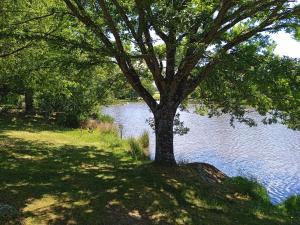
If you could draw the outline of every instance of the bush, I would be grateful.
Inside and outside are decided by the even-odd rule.
[[[12,108],[21,108],[22,106],[23,101],[24,103],[24,96],[18,94],[12,93],[8,93],[7,95],[1,96],[0,94],[0,104],[2,104],[10,106]]]
[[[229,178],[224,182],[228,185],[233,186],[233,189],[235,189],[240,193],[247,195],[256,200],[259,200],[265,202],[270,202],[268,194],[265,188],[256,181],[254,180],[250,180],[246,178],[240,177],[232,177],[234,178]]]
[[[289,198],[283,203],[288,213],[289,213],[296,216],[300,216],[300,195],[296,196],[293,196]]]
[[[61,126],[73,128],[75,128],[79,127],[80,121],[80,115],[78,115],[74,113],[56,113],[56,117],[57,123]]]
[[[63,89],[62,93],[57,93],[55,90],[46,92],[40,92],[36,94],[35,100],[37,104],[36,105],[40,112],[46,115],[53,115],[59,113],[59,117],[56,117],[58,123],[62,126],[75,128],[79,127],[80,123],[81,122],[91,118],[92,119],[96,119],[100,118],[99,111],[99,107],[97,99],[92,95],[83,87],[79,85],[77,86],[75,85],[74,87],[70,87],[70,89],[66,90]]]

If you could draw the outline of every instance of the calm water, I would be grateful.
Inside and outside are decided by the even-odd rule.
[[[229,125],[229,116],[225,115],[217,118],[209,118],[195,114],[191,109],[189,112],[180,112],[182,121],[190,128],[190,132],[183,136],[175,136],[175,156],[177,160],[189,162],[206,162],[215,166],[230,176],[235,176],[240,175],[255,179],[266,187],[268,191],[273,203],[278,203],[284,200],[291,195],[300,194],[300,132],[287,129],[285,126],[279,124],[273,125],[266,125],[260,124],[256,127],[249,128],[248,126],[242,124],[236,123],[235,129]],[[152,116],[147,106],[142,103],[130,103],[128,104],[111,106],[104,108],[103,112],[114,117],[117,123],[124,126],[123,134],[127,137],[140,135],[145,130],[149,130],[150,136],[150,145],[151,157],[154,158],[154,133],[146,122],[146,119]],[[252,116],[259,118],[258,114]]]

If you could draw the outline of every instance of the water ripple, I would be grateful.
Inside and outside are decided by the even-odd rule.
[[[261,124],[256,127],[250,128],[242,124],[237,124],[233,129],[229,124],[229,116],[225,115],[217,118],[207,118],[193,113],[191,109],[190,112],[181,112],[181,118],[190,129],[190,131],[187,135],[175,137],[175,156],[177,160],[188,162],[206,162],[212,164],[230,176],[245,176],[256,180],[265,186],[273,203],[280,203],[291,195],[300,194],[300,132],[290,130],[279,124],[266,126]],[[127,137],[140,135],[144,130],[148,130],[150,134],[150,143],[151,157],[154,158],[154,135],[152,131],[145,121],[152,116],[146,104],[136,103],[121,105],[116,105],[105,108],[104,112],[114,117],[117,123],[124,125],[123,135]],[[259,120],[260,116],[252,112],[251,116]]]

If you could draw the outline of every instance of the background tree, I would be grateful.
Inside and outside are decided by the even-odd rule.
[[[84,120],[91,116],[97,116],[100,104],[105,102],[112,93],[111,88],[111,83],[115,80],[119,73],[115,65],[95,64],[86,54],[76,50],[65,52],[65,50],[56,48],[42,41],[36,43],[35,48],[29,48],[13,54],[0,58],[0,63],[1,67],[0,76],[2,96],[24,96],[25,109],[25,113],[32,113],[35,107],[37,112],[50,116],[59,112],[59,121],[62,125],[74,127],[78,126],[80,120]]]
[[[145,1],[89,0],[85,1],[77,0],[63,0],[54,2],[45,0],[44,11],[39,9],[37,15],[31,15],[30,22],[37,20],[52,20],[53,29],[38,30],[38,35],[33,25],[30,30],[20,29],[18,35],[30,39],[42,38],[64,43],[65,47],[72,46],[80,46],[108,61],[118,65],[127,81],[144,100],[154,114],[156,139],[156,149],[155,162],[172,165],[176,163],[173,151],[173,122],[176,111],[180,104],[200,85],[201,98],[206,98],[207,92],[215,88],[214,81],[217,85],[223,82],[227,84],[231,79],[241,75],[238,70],[248,64],[242,60],[249,52],[239,51],[240,46],[249,42],[250,48],[262,51],[258,46],[268,42],[267,33],[276,32],[283,29],[290,31],[299,25],[299,6],[294,1],[282,0],[258,0],[254,1],[242,0],[237,1],[225,0],[194,1],[176,0]],[[242,91],[245,86],[255,88],[257,83],[263,81],[267,82],[271,79],[264,79],[268,73],[267,68],[260,67],[260,79],[249,78],[243,85],[238,86],[239,82],[234,82],[230,85],[221,85],[223,94],[218,94],[213,104],[209,104],[212,108],[221,107],[224,112],[231,112],[240,119],[244,116],[239,110],[241,103],[253,103],[261,99],[253,97],[251,101],[242,101]],[[160,94],[160,100],[158,104],[142,81],[145,74],[150,74]],[[295,107],[280,107],[277,101],[269,101],[269,109],[284,110],[285,117],[296,118],[291,116],[295,111]],[[4,29],[1,36],[11,36],[12,31]],[[268,90],[270,98],[274,98],[271,93],[277,90],[277,86]],[[24,9],[34,7],[34,1],[30,1]],[[66,21],[67,26],[60,27],[60,21]],[[252,52],[252,55],[259,54],[264,55],[264,52]],[[240,67],[232,63],[228,65],[223,62],[236,62]],[[22,22],[26,13],[22,12],[18,18],[23,16]],[[297,95],[292,97],[289,101],[293,102]],[[250,104],[258,109],[259,104]],[[281,115],[273,113],[274,118]],[[234,92],[230,87],[239,90]],[[253,67],[260,66],[260,62]],[[294,61],[288,62],[294,65]]]
[[[25,113],[29,114],[34,112],[34,106],[33,99],[35,90],[37,87],[39,78],[38,76],[40,68],[37,58],[42,56],[43,52],[41,49],[24,49],[24,50],[14,54],[8,55],[4,58],[0,58],[1,71],[0,72],[0,85],[2,90],[6,90],[2,93],[2,97],[9,95],[9,96],[13,95],[17,96],[24,95]]]

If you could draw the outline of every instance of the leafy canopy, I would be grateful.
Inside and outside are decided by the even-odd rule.
[[[145,101],[154,113],[165,107],[176,108],[192,93],[200,99],[204,108],[209,108],[211,115],[228,112],[240,121],[253,122],[244,117],[246,109],[250,106],[257,109],[259,113],[271,116],[264,122],[274,122],[278,119],[294,128],[299,129],[299,61],[292,59],[276,57],[273,53],[267,34],[284,30],[298,35],[300,7],[295,1],[281,0],[201,0],[162,0],[154,1],[128,0],[124,1],[110,0],[66,0],[56,1],[18,0],[13,4],[5,0],[1,2],[4,17],[0,33],[1,38],[10,38],[11,42],[6,42],[4,53],[17,51],[39,40],[45,40],[54,47],[58,46],[67,51],[78,51],[94,63],[109,63],[117,64],[128,82]],[[160,93],[160,103],[156,102],[144,81],[145,77],[152,78]]]

